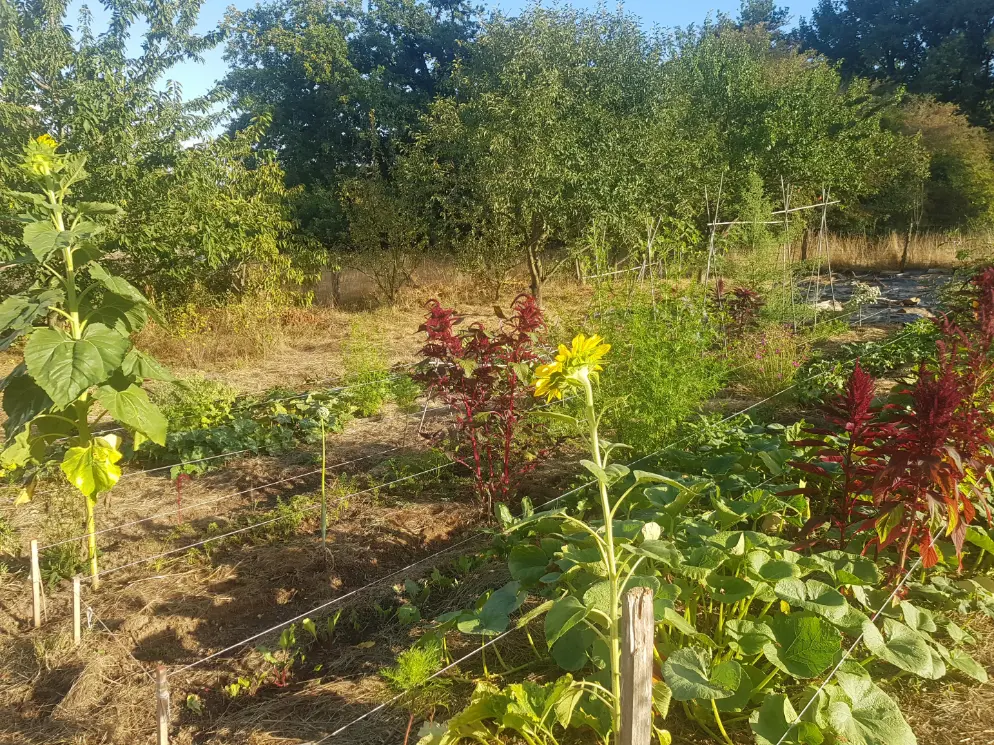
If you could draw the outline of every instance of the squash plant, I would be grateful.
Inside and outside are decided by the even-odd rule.
[[[29,500],[42,469],[52,458],[61,458],[61,473],[80,492],[85,505],[88,557],[95,587],[98,583],[95,510],[99,494],[109,491],[120,479],[121,437],[98,429],[107,418],[133,433],[133,447],[138,448],[146,439],[164,445],[168,423],[141,387],[144,380],[173,380],[166,368],[132,346],[129,338],[152,317],[161,322],[155,309],[138,289],[100,264],[102,254],[94,240],[105,227],[100,221],[121,214],[116,205],[69,200],[73,187],[86,178],[85,156],[60,154],[54,139],[45,135],[27,144],[21,169],[34,191],[8,193],[22,208],[24,250],[15,261],[36,268],[37,281],[25,292],[8,297],[0,305],[0,350],[24,336],[23,361],[0,383],[7,420],[5,426],[7,445],[0,457],[4,469],[22,469],[26,481],[17,503]]]

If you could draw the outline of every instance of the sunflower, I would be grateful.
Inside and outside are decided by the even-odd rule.
[[[600,362],[611,348],[599,335],[587,336],[580,334],[573,338],[570,348],[560,344],[558,353],[553,362],[537,367],[535,373],[535,387],[534,396],[539,397],[546,397],[548,401],[562,399],[564,390],[570,386],[582,386],[584,381],[596,379],[597,375],[603,368]]]
[[[23,169],[33,176],[48,176],[60,169],[60,157],[56,151],[58,147],[57,141],[48,134],[44,134],[29,142],[24,155]]]

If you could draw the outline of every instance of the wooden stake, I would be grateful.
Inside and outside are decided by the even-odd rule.
[[[164,666],[158,665],[156,672],[156,693],[158,729],[157,734],[157,745],[169,745],[170,703],[170,697],[166,670]]]
[[[31,564],[30,573],[32,586],[33,604],[33,622],[34,628],[40,628],[42,624],[42,584],[40,570],[38,542],[35,538],[30,541],[31,559]]]
[[[73,577],[73,639],[76,646],[80,645],[81,641],[81,582],[79,576]]]
[[[639,587],[628,591],[622,601],[622,630],[621,695],[622,715],[620,737],[620,745],[650,745],[652,736],[652,675],[654,640],[653,594],[651,588]]]

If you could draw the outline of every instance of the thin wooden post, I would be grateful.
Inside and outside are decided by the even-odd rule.
[[[30,575],[31,579],[33,603],[33,622],[34,628],[40,628],[42,624],[42,585],[40,568],[38,542],[35,538],[30,541],[31,561]]]
[[[621,695],[622,715],[620,737],[620,745],[650,745],[652,736],[652,679],[654,640],[653,594],[651,588],[637,587],[625,594],[622,601],[622,628]]]
[[[170,703],[170,698],[166,668],[162,665],[158,665],[156,672],[156,692],[158,729],[157,734],[157,745],[169,745]]]
[[[80,645],[81,641],[81,581],[78,575],[73,578],[73,586],[72,590],[73,594],[72,602],[73,622],[73,639],[76,646]]]

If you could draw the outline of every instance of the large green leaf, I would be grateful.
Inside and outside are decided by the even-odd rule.
[[[549,558],[541,547],[531,544],[518,544],[512,548],[509,558],[509,568],[511,577],[526,585],[530,585],[535,583],[548,572]]]
[[[545,631],[547,642],[550,647],[572,628],[583,621],[587,614],[587,607],[573,595],[566,595],[555,602],[548,612],[545,619]]]
[[[934,656],[928,643],[920,634],[904,624],[892,619],[884,619],[883,634],[870,620],[863,626],[863,640],[870,652],[882,660],[910,673],[926,679],[939,679],[946,673],[940,657]]]
[[[459,630],[465,633],[488,635],[495,635],[503,632],[508,628],[510,621],[509,617],[511,613],[521,606],[527,596],[527,591],[523,591],[519,582],[512,581],[492,593],[478,613],[458,623]]]
[[[146,305],[106,291],[94,307],[89,302],[98,300],[92,295],[86,298],[81,308],[81,315],[89,323],[101,323],[116,330],[123,335],[127,336],[137,332],[144,328],[148,321],[148,313]]]
[[[166,367],[150,356],[133,347],[128,352],[122,363],[121,372],[127,376],[143,380],[152,380],[166,382],[173,382],[177,379]]]
[[[734,652],[748,656],[756,656],[762,652],[765,644],[775,640],[772,629],[764,622],[745,619],[740,620],[734,619],[727,622],[725,626],[726,638],[728,645]]]
[[[116,421],[134,431],[140,432],[153,442],[164,447],[166,442],[167,423],[164,416],[157,406],[150,401],[145,391],[132,383],[123,387],[105,383],[96,389],[95,396],[99,402],[113,417]]]
[[[961,672],[971,678],[981,683],[988,683],[988,675],[984,667],[965,651],[955,648],[946,651],[944,647],[939,647],[940,653],[949,666]]]
[[[25,346],[24,359],[30,374],[60,409],[66,407],[92,386],[102,383],[121,365],[130,345],[129,341],[118,332],[97,322],[86,326],[81,339],[75,340],[67,333],[59,329],[38,329],[33,332]]]
[[[671,654],[663,664],[662,671],[664,679],[672,691],[673,698],[678,701],[723,699],[732,696],[738,691],[744,674],[740,665],[734,661],[727,661],[712,665],[710,654],[703,650],[686,647],[677,650]]]
[[[770,627],[773,632],[774,640],[765,644],[763,650],[764,654],[769,661],[780,669],[797,678],[806,679],[815,677],[830,667],[841,650],[841,638],[839,632],[825,620],[813,614],[807,613],[793,613],[789,615],[775,617],[770,623]]]
[[[121,469],[117,464],[122,456],[109,438],[96,437],[85,447],[80,446],[69,448],[65,454],[61,468],[67,479],[72,484],[89,499],[95,499],[99,493],[110,490],[121,477]]]
[[[4,381],[3,409],[7,416],[4,426],[6,438],[11,438],[29,422],[42,413],[49,410],[53,405],[51,398],[42,390],[28,374],[23,364],[19,364]]]
[[[772,695],[765,698],[761,707],[750,715],[749,721],[758,745],[821,745],[824,741],[824,736],[814,723],[807,721],[797,722],[797,713],[787,697],[782,695]]]
[[[836,678],[838,685],[829,688],[828,725],[838,741],[851,745],[916,745],[917,741],[913,732],[903,717],[897,704],[869,678],[840,671]]]
[[[35,319],[47,313],[51,307],[56,306],[65,299],[61,290],[49,289],[32,296],[16,295],[6,298],[0,305],[0,332],[9,331],[5,334],[0,334],[0,352],[6,349],[20,336],[31,329]]]
[[[752,596],[755,590],[754,586],[747,581],[737,577],[721,575],[714,573],[707,577],[706,582],[711,591],[711,595],[714,600],[727,604],[734,603],[745,598]]]
[[[102,285],[111,293],[137,304],[144,306],[150,316],[156,320],[160,325],[164,325],[164,320],[158,312],[150,303],[143,293],[126,280],[120,277],[110,274],[99,264],[94,262],[89,265],[88,270],[91,277]]]
[[[677,573],[692,579],[703,581],[716,569],[721,566],[728,557],[726,553],[714,547],[700,547],[693,550],[675,569]]]
[[[550,653],[554,661],[563,669],[571,672],[579,670],[587,664],[588,658],[588,650],[597,637],[592,630],[582,625],[577,625],[564,634],[551,648]]]
[[[44,262],[55,251],[69,246],[72,238],[71,234],[66,231],[60,231],[49,221],[38,221],[25,225],[22,236],[24,242],[38,262]]]

